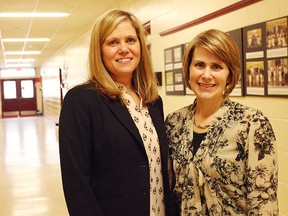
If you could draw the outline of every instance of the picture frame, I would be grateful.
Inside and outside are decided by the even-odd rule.
[[[182,58],[183,56],[183,44],[168,48],[164,50],[164,55],[165,61],[164,59],[165,65],[165,86],[166,94],[169,95],[184,95],[185,93],[185,84],[183,74]]]
[[[288,38],[287,31],[287,17],[283,17],[274,20],[268,21],[266,23],[266,40],[267,58],[273,58],[277,57],[286,56],[288,55],[287,44],[288,43],[287,38]]]
[[[267,77],[267,96],[280,97],[288,97],[288,73],[287,69],[288,59],[288,37],[287,32],[288,16],[267,21],[265,25],[266,29],[266,53],[267,61],[266,59]]]
[[[267,84],[266,67],[266,48],[265,43],[266,45],[265,28],[265,23],[261,23],[249,26],[243,28],[243,55],[244,77],[244,83],[245,87],[244,89],[245,95],[261,96],[265,96],[267,91],[266,82]]]
[[[166,94],[169,95],[173,95],[174,91],[174,84],[173,71],[166,71],[165,74],[165,86]]]
[[[279,57],[281,58],[268,59],[267,64],[267,72],[268,78],[267,93],[268,95],[279,96],[288,96],[288,70],[287,72],[288,64],[288,58],[286,57]]]
[[[263,60],[255,60],[251,61],[246,61],[244,68],[245,68],[246,92],[247,95],[253,95],[264,96],[265,94],[265,77],[264,73],[265,69],[265,64]]]
[[[246,27],[243,28],[243,46],[244,50],[243,51],[244,56],[244,60],[257,59],[261,59],[265,58],[265,51],[266,37],[264,37],[265,33],[265,23],[259,23],[261,24],[257,24]]]

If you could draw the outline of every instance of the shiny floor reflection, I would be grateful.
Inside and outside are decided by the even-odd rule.
[[[23,118],[14,118],[0,119],[0,164],[1,168],[0,173],[0,215],[7,216],[67,216],[68,214],[65,203],[62,188],[59,162],[58,145],[55,124],[49,118],[43,117],[25,117]]]

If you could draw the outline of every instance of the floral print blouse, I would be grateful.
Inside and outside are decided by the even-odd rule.
[[[174,190],[178,199],[182,216],[187,216],[210,215],[214,216],[225,215],[251,215],[255,216],[262,215],[278,215],[278,208],[277,193],[278,179],[277,175],[278,171],[276,149],[276,139],[269,120],[265,117],[261,111],[251,108],[245,106],[227,99],[220,109],[218,116],[214,118],[209,128],[205,137],[193,158],[193,148],[192,144],[193,134],[193,115],[197,100],[192,104],[168,115],[165,123],[169,144],[172,164],[175,177]]]

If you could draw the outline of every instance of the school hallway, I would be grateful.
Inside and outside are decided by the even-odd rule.
[[[34,116],[36,117],[8,118],[0,119],[0,164],[1,168],[0,173],[0,215],[5,216],[68,216],[62,189],[61,180],[57,134],[55,123],[49,118],[41,116]]]

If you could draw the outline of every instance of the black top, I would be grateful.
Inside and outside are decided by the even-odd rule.
[[[194,130],[193,133],[193,138],[192,142],[193,150],[193,158],[200,146],[200,142],[201,144],[202,140],[204,140],[207,133],[208,132],[202,133],[196,133]]]

